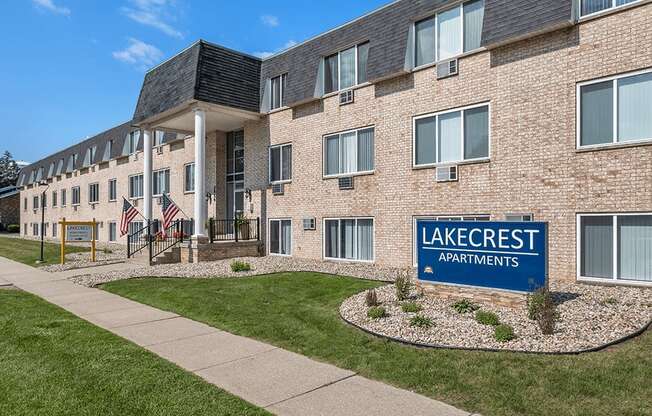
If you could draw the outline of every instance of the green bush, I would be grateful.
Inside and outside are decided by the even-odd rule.
[[[479,308],[479,306],[471,302],[470,300],[466,299],[462,299],[455,302],[452,306],[452,308],[456,310],[459,314],[463,314],[477,311]]]
[[[546,292],[545,288],[542,288],[527,296],[527,302],[528,318],[531,320],[536,320],[539,313],[543,305],[546,296]]]
[[[484,325],[497,326],[500,324],[499,318],[495,313],[478,310],[475,315],[475,320],[479,323]]]
[[[397,299],[400,301],[403,301],[409,298],[412,288],[412,283],[410,279],[410,271],[405,270],[399,273],[395,280],[395,286]]]
[[[376,291],[372,288],[366,292],[365,302],[368,307],[378,306],[379,304]]]
[[[433,323],[431,319],[423,316],[418,315],[413,317],[410,320],[410,325],[414,327],[425,328],[429,328],[433,326]]]
[[[237,260],[234,260],[231,264],[231,270],[234,272],[244,272],[249,271],[251,270],[251,266],[249,263]]]
[[[19,233],[20,231],[20,225],[16,224],[8,224],[6,228],[7,232],[12,233]]]
[[[533,294],[528,296],[527,302],[528,312],[528,318],[532,320],[536,320],[541,330],[544,335],[550,335],[554,333],[558,316],[554,300],[550,291],[546,288],[540,288]]]
[[[415,302],[406,302],[401,305],[403,312],[408,313],[415,313],[419,312],[423,309],[421,305]]]
[[[499,342],[507,342],[515,339],[517,335],[515,335],[512,327],[508,325],[502,324],[496,326],[494,330],[494,338]]]
[[[380,306],[375,306],[368,309],[367,314],[368,317],[374,319],[379,319],[387,316],[387,314],[385,308]]]

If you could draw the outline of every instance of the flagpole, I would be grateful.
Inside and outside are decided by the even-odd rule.
[[[147,221],[147,218],[146,218],[134,207],[132,203],[123,196],[123,200],[130,204],[143,219]]]
[[[180,208],[178,204],[175,204],[180,211],[185,215],[188,220],[192,219]],[[167,196],[169,200],[173,202],[169,196]]]

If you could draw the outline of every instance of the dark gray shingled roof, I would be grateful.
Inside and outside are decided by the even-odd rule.
[[[260,99],[258,95],[261,59],[200,40],[184,51],[150,71],[146,74],[133,118],[136,124],[149,117],[166,111],[193,99],[250,111],[258,112]]]

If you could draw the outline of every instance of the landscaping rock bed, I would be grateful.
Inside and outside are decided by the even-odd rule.
[[[285,272],[306,271],[356,277],[370,280],[393,281],[398,273],[398,269],[371,265],[301,259],[273,256],[254,257],[190,264],[172,264],[138,268],[133,270],[78,276],[71,278],[75,283],[91,287],[100,284],[112,281],[140,277],[168,277],[191,278],[221,278],[240,277]],[[252,270],[244,272],[232,272],[231,263],[236,260],[243,261],[251,266]]]
[[[456,302],[431,296],[421,298],[415,294],[411,301],[421,306],[422,310],[415,313],[404,313],[392,284],[375,290],[380,306],[385,308],[386,316],[374,319],[367,316],[369,308],[365,301],[367,293],[363,292],[349,298],[340,306],[340,314],[344,320],[368,332],[406,342],[433,347],[521,351],[547,353],[572,353],[599,348],[636,333],[649,325],[652,318],[652,289],[625,287],[610,287],[551,281],[550,288],[558,315],[555,331],[552,335],[543,335],[536,321],[529,320],[526,306],[518,309],[479,304],[480,310],[495,313],[502,324],[511,326],[516,336],[514,340],[499,343],[494,337],[494,327],[476,322],[474,312],[459,313],[451,306]],[[420,327],[412,324],[424,323],[422,317],[433,324],[429,327]],[[372,314],[378,315],[375,309]]]
[[[66,253],[66,263],[62,265],[58,264],[50,265],[42,267],[42,270],[50,272],[59,272],[76,269],[112,264],[125,262],[127,257],[126,248],[122,246],[112,245],[103,246],[98,244],[96,248],[96,262],[91,261],[91,252],[86,252]],[[74,246],[74,243],[67,243]]]

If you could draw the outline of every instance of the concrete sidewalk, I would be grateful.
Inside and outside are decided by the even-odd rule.
[[[11,284],[57,305],[90,322],[137,344],[243,399],[279,415],[309,415],[350,416],[361,415],[468,416],[469,414],[448,405],[411,392],[393,387],[361,377],[350,371],[337,368],[267,344],[221,331],[207,325],[164,311],[141,304],[101,290],[81,287],[65,279],[70,273],[49,273],[0,257],[0,284]]]

